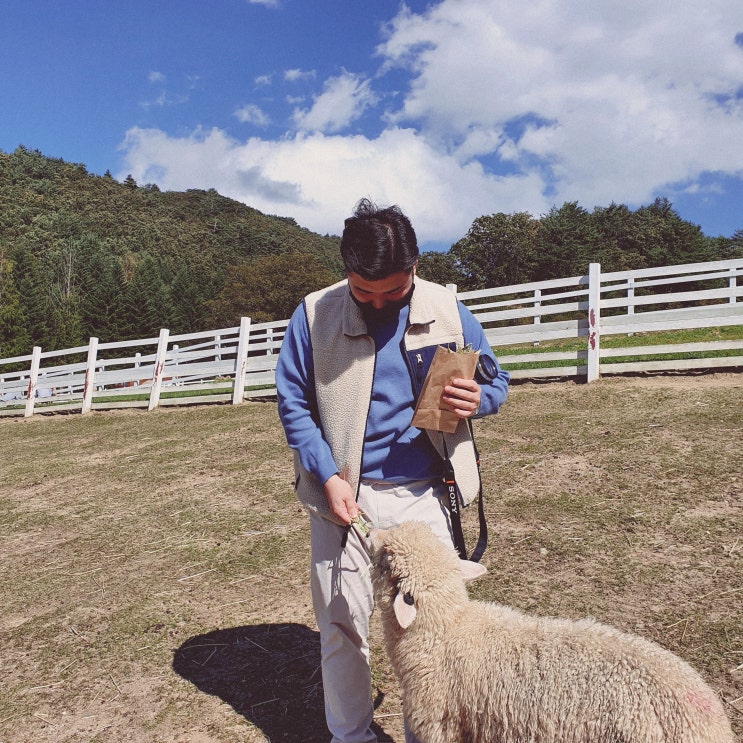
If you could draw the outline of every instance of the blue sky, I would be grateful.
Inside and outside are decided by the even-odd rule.
[[[155,183],[163,190],[213,189],[270,214],[294,217],[299,224],[319,233],[339,234],[356,201],[365,195],[382,204],[398,203],[411,218],[423,249],[449,248],[481,214],[526,211],[538,216],[570,200],[588,209],[616,202],[635,208],[667,196],[683,218],[700,225],[707,236],[730,235],[743,227],[743,4],[740,0],[601,0],[438,0],[364,0],[4,0],[0,5],[0,150],[11,153],[19,144],[121,179],[131,173],[140,185]]]

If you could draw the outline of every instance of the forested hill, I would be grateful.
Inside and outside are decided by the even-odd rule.
[[[121,184],[108,175],[89,175],[84,165],[68,163],[19,146],[11,155],[0,152],[0,359],[28,353],[34,344],[48,350],[80,346],[94,335],[103,342],[156,336],[162,327],[178,333],[235,326],[243,314],[258,322],[288,318],[302,296],[342,277],[337,237],[315,235],[289,218],[271,216],[210,191],[162,192],[152,184],[138,185],[130,176]],[[666,198],[635,210],[616,203],[589,211],[570,201],[539,217],[524,213],[483,215],[446,253],[423,253],[419,265],[419,276],[466,290],[582,275],[590,262],[599,262],[606,272],[743,257],[743,229],[729,238],[704,236],[699,227],[680,218]]]
[[[222,293],[236,283],[293,274],[300,293],[339,278],[338,237],[320,236],[297,225],[292,219],[270,216],[212,191],[162,192],[154,185],[138,185],[130,178],[121,184],[108,175],[90,175],[84,166],[46,157],[21,146],[11,154],[0,152],[0,358],[28,352],[34,343],[48,350],[74,346],[95,334],[103,342],[156,335],[161,326],[179,333],[236,324],[243,308],[235,305]],[[295,296],[274,298],[263,314],[283,313],[297,301]],[[265,288],[255,283],[249,286],[254,299]],[[245,274],[250,265],[256,276]]]

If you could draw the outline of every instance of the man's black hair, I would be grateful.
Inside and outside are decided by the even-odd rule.
[[[418,258],[419,254],[416,235],[410,222],[397,205],[380,209],[368,199],[364,198],[359,201],[355,208],[353,216],[345,220],[345,225],[341,241],[340,251],[346,271],[357,274],[367,281],[374,281],[385,278],[394,273],[411,270]]]

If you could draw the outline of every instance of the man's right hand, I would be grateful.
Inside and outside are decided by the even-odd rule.
[[[331,514],[335,518],[344,524],[350,524],[351,520],[357,515],[359,510],[356,502],[354,493],[349,483],[336,474],[330,477],[324,484],[324,490]]]

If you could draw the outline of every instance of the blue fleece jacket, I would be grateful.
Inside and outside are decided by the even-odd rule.
[[[365,478],[393,482],[400,482],[439,477],[442,473],[442,462],[425,432],[410,425],[421,380],[417,380],[403,349],[403,336],[408,318],[407,306],[392,320],[367,323],[369,335],[373,338],[376,348],[375,370],[364,444],[361,475]],[[298,451],[302,465],[323,483],[339,471],[317,421],[311,343],[304,304],[300,304],[290,320],[282,346],[276,370],[276,382],[279,393],[279,414],[290,447]],[[498,374],[490,384],[481,382],[482,396],[478,417],[496,412],[506,398],[509,375],[498,366]],[[495,359],[479,323],[462,303],[458,303],[465,343]]]

